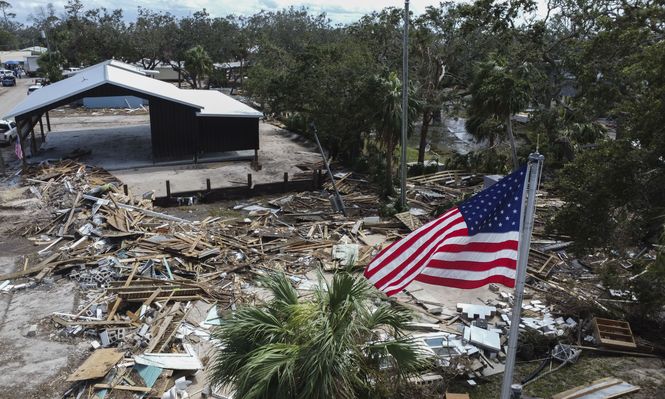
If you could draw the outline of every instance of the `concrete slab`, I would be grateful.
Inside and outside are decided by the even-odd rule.
[[[407,290],[412,293],[423,297],[426,295],[438,304],[440,304],[449,309],[456,309],[457,303],[467,303],[471,304],[475,303],[479,304],[496,298],[496,293],[490,291],[488,287],[483,287],[475,289],[460,289],[448,287],[444,287],[432,285],[416,281],[413,281],[408,285]],[[411,299],[409,296],[400,292],[397,296],[408,301]]]
[[[493,306],[489,306],[473,304],[458,303],[456,307],[458,312],[462,313],[465,317],[471,320],[478,318],[485,320],[491,317],[495,314],[497,309]]]
[[[77,150],[91,151],[91,155],[79,158],[83,162],[101,167],[110,170],[153,166],[150,132],[150,125],[141,125],[139,126],[120,126],[103,129],[93,129],[58,131],[49,133],[46,140],[37,156],[30,158],[30,163],[35,163],[50,159],[59,159]]]
[[[491,350],[497,351],[501,350],[500,337],[498,333],[486,330],[474,326],[464,327],[464,339],[475,345]]]
[[[154,191],[158,197],[166,195],[165,181],[169,180],[172,192],[177,192],[193,190],[203,190],[206,186],[206,179],[210,179],[212,188],[235,186],[246,184],[248,174],[252,173],[252,180],[254,184],[282,181],[284,172],[288,173],[290,177],[302,171],[294,165],[305,162],[314,162],[322,160],[314,145],[296,134],[261,121],[260,126],[260,140],[259,163],[263,166],[260,171],[253,170],[249,162],[218,162],[138,168],[118,170],[114,170],[113,174],[130,187],[130,191],[136,195],[142,194],[149,191]]]

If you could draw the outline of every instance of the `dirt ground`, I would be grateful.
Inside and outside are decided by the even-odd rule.
[[[63,341],[51,332],[51,326],[42,320],[55,311],[71,312],[78,305],[73,284],[64,280],[58,282],[6,293],[0,293],[0,388],[0,399],[19,398],[47,398],[54,397],[53,389],[59,386],[88,350],[88,344],[84,343],[79,346],[74,342]],[[0,264],[0,274],[8,273],[23,267],[26,258],[30,263],[39,247],[34,246],[32,242],[20,236],[19,229],[26,222],[34,218],[47,217],[42,211],[37,200],[33,198],[28,190],[5,183],[0,190]],[[37,325],[36,336],[28,337],[27,332],[31,325]]]

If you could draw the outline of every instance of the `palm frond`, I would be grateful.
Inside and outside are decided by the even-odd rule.
[[[288,278],[284,273],[275,273],[261,279],[262,284],[271,291],[274,297],[274,300],[284,304],[292,305],[298,303],[298,294]]]

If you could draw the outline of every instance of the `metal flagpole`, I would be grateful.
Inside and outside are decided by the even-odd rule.
[[[519,247],[514,298],[508,345],[508,350],[501,392],[501,399],[511,399],[511,388],[517,349],[520,319],[530,244],[534,221],[536,192],[540,177],[544,158],[543,155],[536,153],[529,154],[529,160],[525,178],[526,182],[522,198],[522,217],[520,221],[520,228]]]
[[[406,210],[406,186],[407,168],[406,164],[407,160],[407,153],[408,99],[408,40],[409,18],[409,0],[405,0],[403,39],[403,63],[402,86],[402,115],[401,138],[401,151],[400,174],[400,203],[402,212]]]

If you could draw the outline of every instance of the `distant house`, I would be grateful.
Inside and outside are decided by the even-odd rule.
[[[154,78],[162,81],[173,82],[177,82],[181,77],[178,71],[174,70],[170,63],[158,62],[156,66],[150,71],[155,71]]]
[[[39,55],[44,53],[48,51],[49,50],[45,47],[39,46],[32,46],[19,50],[25,52],[30,52],[34,55]]]
[[[232,62],[218,63],[214,63],[213,66],[216,70],[219,70],[223,72],[231,87],[236,87],[239,83],[241,86],[245,74],[247,73],[247,69],[250,64],[246,61],[230,61]]]

